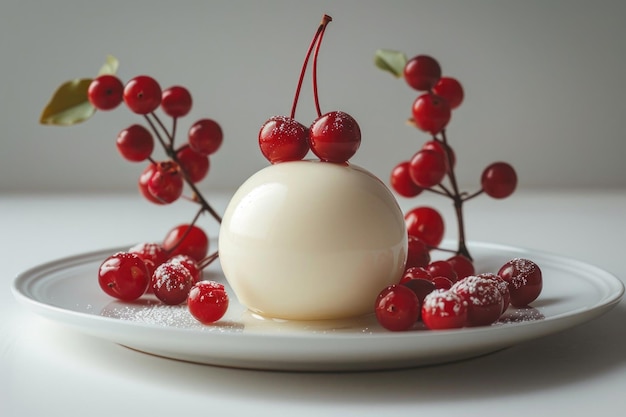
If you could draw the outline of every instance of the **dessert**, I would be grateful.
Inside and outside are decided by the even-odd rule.
[[[316,161],[291,161],[272,165],[256,173],[243,184],[233,196],[224,214],[219,235],[220,262],[224,273],[240,302],[259,314],[284,319],[310,320],[343,318],[371,313],[374,300],[382,288],[399,281],[404,270],[407,246],[407,235],[402,212],[392,194],[380,180],[360,167]]]

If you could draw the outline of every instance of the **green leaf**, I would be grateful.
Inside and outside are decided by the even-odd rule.
[[[117,71],[119,66],[119,62],[114,56],[110,55],[109,54],[106,58],[105,64],[102,66],[98,74],[99,75],[104,75],[106,74],[111,75],[115,75]]]
[[[403,77],[403,73],[407,60],[407,56],[403,53],[398,51],[386,49],[380,49],[375,52],[374,62],[377,67],[385,71],[389,72],[396,77],[399,78]]]
[[[53,95],[50,101],[44,109],[40,117],[40,123],[43,124],[63,126],[67,126],[79,123],[85,121],[95,113],[95,107],[89,102],[87,92],[92,79],[74,79],[74,80],[66,82],[59,87]]]

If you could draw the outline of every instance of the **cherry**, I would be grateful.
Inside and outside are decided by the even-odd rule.
[[[203,324],[211,324],[222,318],[226,312],[229,304],[229,298],[224,285],[213,281],[200,281],[193,286],[189,292],[187,300],[188,308],[193,317]]]
[[[404,161],[399,164],[392,170],[391,175],[390,182],[393,189],[395,191],[400,195],[408,198],[417,196],[424,190],[412,181],[409,172],[410,161]]]
[[[408,241],[407,258],[405,266],[406,269],[413,267],[423,267],[427,266],[430,262],[431,258],[430,254],[429,249],[425,242],[413,235],[408,235]]]
[[[148,189],[148,185],[152,177],[157,169],[157,163],[150,163],[143,171],[139,178],[138,185],[141,194],[149,201],[155,204],[161,205],[166,204],[165,202],[160,200],[153,195],[151,193]]]
[[[142,258],[135,253],[119,252],[106,258],[100,266],[98,272],[98,281],[101,288],[106,294],[124,301],[131,301],[135,300],[145,293],[150,279],[150,274]]]
[[[409,170],[409,174],[411,179],[418,187],[429,188],[441,183],[445,176],[447,171],[447,165],[443,155],[439,152],[428,150],[420,150],[414,155],[410,161]]]
[[[116,145],[119,152],[126,160],[133,162],[140,162],[149,158],[153,152],[154,146],[154,140],[152,134],[143,125],[134,124],[119,133],[116,141]]]
[[[220,147],[223,141],[223,133],[220,125],[215,121],[211,119],[200,119],[191,126],[188,132],[188,141],[191,148],[198,153],[205,155],[210,155],[216,152]]]
[[[193,279],[193,284],[197,283],[197,282],[202,280],[203,275],[203,271],[198,264],[194,259],[187,255],[180,254],[169,258],[168,262],[173,263],[179,263],[183,265],[187,269],[191,275]]]
[[[158,162],[155,167],[153,172],[147,183],[147,189],[149,193],[162,203],[168,204],[174,202],[182,195],[184,182],[182,173],[178,164],[173,161],[169,161]]]
[[[423,241],[428,246],[432,248],[437,247],[443,239],[445,228],[443,219],[440,213],[436,210],[430,207],[424,206],[420,206],[408,211],[405,215],[405,221],[407,229],[409,235],[415,236]]]
[[[451,111],[450,106],[444,98],[430,93],[421,95],[414,101],[412,109],[413,118],[416,125],[422,131],[435,135],[444,129],[451,119]]]
[[[524,258],[514,258],[503,265],[500,269],[497,274],[509,284],[508,287],[510,295],[510,303],[515,307],[522,307],[526,306],[535,300],[541,292],[543,284],[541,268],[534,262]]]
[[[409,86],[419,91],[427,91],[433,88],[440,78],[441,76],[441,68],[438,62],[430,56],[426,55],[418,55],[407,61],[403,72],[405,80]]]
[[[169,253],[171,257],[181,254],[187,255],[199,263],[207,255],[209,246],[209,241],[205,232],[199,227],[194,225],[182,224],[171,229],[166,235],[162,244],[165,250]]]
[[[359,125],[353,117],[341,111],[332,111],[319,117],[314,121],[309,130],[309,140],[311,149],[315,155],[319,157],[322,161],[341,163],[347,162],[356,152],[360,146],[361,138],[361,133]]]
[[[488,166],[483,172],[481,178],[481,185],[485,193],[494,198],[501,199],[510,196],[514,191],[517,185],[517,176],[513,167],[509,164],[505,162],[497,162]]]
[[[147,114],[152,112],[161,105],[162,93],[161,88],[157,81],[151,77],[143,75],[140,75],[130,80],[125,86],[123,92],[123,99],[131,111],[138,114]]]
[[[209,171],[210,163],[208,156],[198,153],[188,146],[185,146],[177,151],[177,159],[182,169],[186,174],[189,180],[193,183],[199,182],[206,177]]]
[[[441,276],[438,276],[431,279],[431,280],[435,287],[435,289],[450,290],[453,285],[453,283],[449,278]]]
[[[419,315],[420,307],[418,299],[414,292],[405,286],[393,284],[387,287],[381,291],[377,297],[375,304],[375,314],[378,321],[384,328],[393,331],[400,331],[407,330],[413,326],[418,319]]]
[[[457,254],[447,259],[446,262],[451,265],[459,280],[471,275],[475,275],[475,269],[473,263],[467,257],[463,255]]]
[[[432,280],[432,276],[430,274],[425,268],[421,267],[409,267],[406,268],[400,281],[400,284],[403,284],[411,280],[418,279]]]
[[[449,105],[451,109],[455,109],[459,107],[462,102],[464,98],[464,91],[459,81],[454,78],[450,77],[441,77],[437,83],[433,88],[433,93],[442,97],[447,100]]]
[[[452,329],[464,327],[466,323],[468,313],[467,304],[461,297],[451,290],[435,290],[425,297],[421,313],[422,320],[429,329],[435,330]]]
[[[508,287],[509,287],[509,283],[495,273],[483,273],[476,276],[492,280],[496,282],[496,286],[500,292],[502,296],[503,300],[502,313],[504,313],[508,308],[510,304],[510,293]]]
[[[421,307],[426,296],[436,289],[435,285],[431,279],[421,278],[416,278],[404,282],[399,284],[406,287],[413,291],[417,297]]]
[[[192,106],[192,98],[190,92],[185,87],[179,86],[173,86],[163,91],[161,99],[161,109],[168,115],[175,118],[182,117],[188,114]]]
[[[309,146],[308,137],[309,133],[306,127],[292,118],[284,116],[274,116],[267,120],[262,126],[259,132],[258,141],[260,149],[264,157],[273,164],[282,162],[302,160],[309,151]]]
[[[124,86],[118,77],[109,74],[105,74],[97,77],[91,82],[88,88],[87,94],[89,102],[98,110],[111,110],[117,107],[123,100],[123,92]]]
[[[193,284],[193,278],[190,272],[182,263],[176,262],[166,262],[157,267],[152,276],[151,285],[153,292],[157,298],[166,304],[171,305],[178,305],[185,301]]]
[[[462,298],[467,303],[468,309],[467,326],[478,326],[489,325],[497,321],[502,313],[503,303],[503,298],[499,290],[495,281],[488,279],[475,276],[469,276],[455,283],[451,290]]]
[[[144,262],[151,277],[154,272],[154,270],[168,259],[168,254],[160,244],[156,243],[151,243],[143,242],[145,243],[140,243],[130,248],[128,252],[137,254]]]
[[[448,262],[441,260],[433,261],[424,268],[434,277],[442,276],[450,279],[453,283],[458,280],[458,276],[452,266]]]
[[[448,145],[444,145],[444,143],[439,140],[434,140],[434,139],[424,143],[421,149],[424,150],[429,150],[437,152],[441,154],[444,160],[446,165],[447,171],[450,171],[451,167],[454,167],[456,162],[456,157],[454,152],[452,148]],[[450,165],[450,159],[452,163]]]

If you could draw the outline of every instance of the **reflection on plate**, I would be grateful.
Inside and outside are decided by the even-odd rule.
[[[147,296],[133,303],[115,301],[101,291],[96,278],[100,263],[119,248],[83,254],[47,263],[24,272],[15,279],[12,289],[17,299],[33,312],[86,333],[144,352],[169,358],[214,365],[259,369],[306,371],[330,371],[387,369],[441,363],[478,356],[572,327],[600,316],[618,303],[624,292],[624,285],[611,274],[594,266],[575,260],[546,253],[499,245],[473,242],[469,245],[479,272],[495,272],[503,263],[515,257],[524,257],[534,260],[543,270],[544,288],[540,297],[527,309],[509,309],[499,322],[491,326],[443,331],[419,330],[395,333],[383,330],[372,316],[352,320],[307,322],[295,322],[267,319],[253,315],[233,299],[225,317],[215,325],[205,326],[195,321],[184,306],[166,306]],[[218,267],[208,270],[208,278],[225,281]]]

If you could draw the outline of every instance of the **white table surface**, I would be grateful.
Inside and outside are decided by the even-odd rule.
[[[35,265],[69,255],[141,241],[160,240],[173,225],[190,220],[195,208],[184,202],[166,207],[153,206],[135,195],[0,195],[0,255],[2,270],[0,292],[0,416],[185,415],[227,415],[284,416],[369,416],[408,415],[438,416],[619,415],[626,407],[626,303],[622,300],[611,312],[581,326],[475,359],[450,364],[414,369],[366,373],[280,373],[220,368],[153,357],[72,330],[34,314],[17,304],[10,291],[10,284],[18,273]],[[594,264],[626,281],[625,243],[626,229],[626,189],[617,190],[519,191],[507,200],[496,201],[484,196],[466,203],[467,231],[470,240],[501,243],[556,253]],[[433,194],[401,201],[403,208],[432,203],[450,217],[449,202]],[[229,193],[212,197],[207,198],[223,213]],[[446,237],[456,236],[452,226]],[[211,222],[210,234],[218,230]]]

